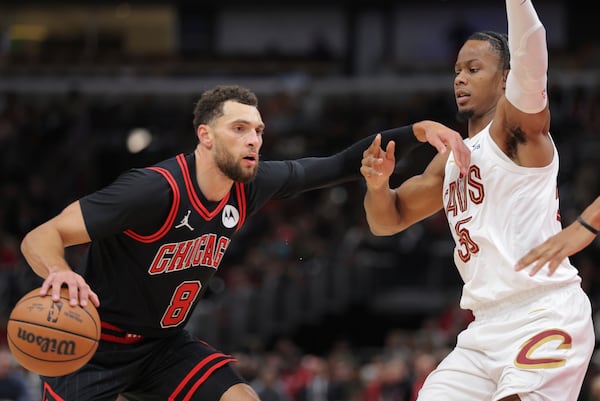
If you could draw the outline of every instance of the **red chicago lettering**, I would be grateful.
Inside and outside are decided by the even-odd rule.
[[[230,239],[226,237],[220,237],[218,241],[217,247],[215,252],[215,256],[213,262],[213,266],[214,268],[218,268],[227,248],[228,248],[230,241]]]
[[[180,270],[191,266],[186,266],[184,262],[188,257],[189,252],[192,247],[194,241],[190,240],[191,241],[187,241],[178,243],[170,264],[169,263],[168,271]]]
[[[206,266],[211,266],[212,268],[212,263],[215,245],[215,240],[216,236],[212,234],[208,237],[204,250],[203,256],[201,261],[201,265]]]
[[[191,255],[191,265],[195,266],[201,264],[202,257],[205,243],[207,242],[208,234],[204,234],[204,235],[196,239],[198,243]]]
[[[177,271],[195,266],[204,266],[217,269],[230,243],[230,239],[226,237],[218,237],[214,234],[205,234],[195,239],[162,245],[157,252],[148,271],[152,275],[168,272]]]
[[[169,255],[172,254],[177,244],[165,244],[158,250],[150,267],[149,272],[151,274],[159,274],[163,272],[167,267],[170,260]]]

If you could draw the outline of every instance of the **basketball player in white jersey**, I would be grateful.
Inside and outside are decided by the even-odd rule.
[[[363,156],[361,171],[367,184],[364,206],[370,229],[375,235],[393,235],[444,208],[455,243],[454,260],[464,282],[460,307],[472,310],[475,320],[458,336],[456,346],[428,377],[419,394],[418,401],[577,401],[595,343],[589,300],[581,287],[577,269],[566,260],[552,275],[531,273],[527,268],[516,272],[516,261],[529,250],[560,230],[557,184],[558,154],[549,130],[550,116],[546,90],[548,65],[545,30],[530,0],[506,0],[508,36],[493,32],[478,32],[470,36],[459,51],[455,65],[454,89],[459,116],[468,121],[468,138],[464,140],[471,150],[471,163],[467,174],[461,174],[451,154],[437,154],[422,174],[411,178],[395,189],[389,188],[389,179],[394,167],[393,144],[382,148],[377,137]],[[415,266],[399,266],[408,269]]]

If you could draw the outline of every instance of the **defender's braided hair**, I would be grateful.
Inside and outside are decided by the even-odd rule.
[[[507,35],[502,33],[491,31],[479,31],[481,32],[476,32],[470,35],[466,40],[475,40],[486,41],[490,44],[492,48],[499,56],[500,62],[500,66],[502,70],[506,70],[510,69],[510,53],[508,43],[508,39]]]

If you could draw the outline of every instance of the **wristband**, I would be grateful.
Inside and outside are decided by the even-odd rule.
[[[577,217],[577,221],[586,229],[595,235],[598,235],[600,232],[600,230],[596,229],[593,227],[582,218],[581,215]]]

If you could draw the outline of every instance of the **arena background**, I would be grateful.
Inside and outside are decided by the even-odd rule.
[[[19,252],[19,241],[28,230],[57,213],[69,202],[112,181],[124,169],[145,165],[193,148],[195,139],[191,121],[194,101],[204,89],[220,83],[239,83],[257,92],[266,128],[262,159],[328,155],[366,134],[425,118],[440,121],[465,132],[454,120],[452,85],[454,56],[467,34],[482,29],[506,31],[504,2],[458,1],[242,1],[224,0],[217,2],[181,1],[94,1],[3,1],[0,5],[0,324],[3,329],[14,301],[41,281],[28,270]],[[453,343],[456,334],[471,318],[457,307],[461,284],[452,262],[452,242],[443,213],[435,216],[394,237],[376,238],[368,233],[362,208],[363,184],[359,182],[270,204],[240,234],[189,327],[193,332],[227,352],[238,353],[247,377],[259,380],[262,372],[241,356],[283,354],[327,356],[344,352],[355,355],[353,367],[363,375],[376,357],[389,354],[391,347],[411,356],[416,348],[438,356]],[[536,1],[536,6],[547,29],[550,60],[549,83],[553,135],[561,155],[559,186],[562,219],[566,225],[600,193],[600,36],[595,17],[580,1]],[[599,241],[571,259],[580,270],[596,312],[600,306]],[[421,171],[434,152],[425,145],[399,164],[394,183]],[[403,360],[413,378],[417,369],[412,356]],[[76,247],[67,251],[74,264],[83,249]],[[581,400],[594,400],[587,385]],[[595,361],[590,370],[590,384],[597,371]]]

